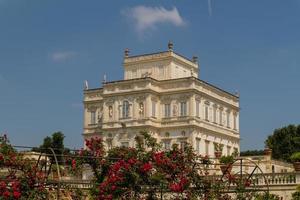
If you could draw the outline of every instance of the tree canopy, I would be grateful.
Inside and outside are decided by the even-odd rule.
[[[266,146],[272,149],[272,158],[280,160],[282,160],[290,162],[290,156],[295,152],[299,152],[300,150],[300,125],[290,125],[277,129],[275,129],[272,135],[269,135],[265,142]]]
[[[61,156],[64,152],[65,153],[69,152],[69,149],[66,149],[64,146],[64,139],[65,137],[63,133],[61,132],[54,132],[51,137],[48,136],[44,138],[43,143],[40,147],[36,148],[33,148],[33,151],[41,152],[46,153],[52,155],[52,153],[50,149],[48,148],[52,148],[57,156],[58,161],[62,160],[60,154]]]
[[[264,150],[248,150],[246,151],[242,151],[240,152],[240,156],[253,156],[264,155]]]

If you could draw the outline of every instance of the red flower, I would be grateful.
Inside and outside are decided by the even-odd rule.
[[[15,191],[19,190],[20,183],[18,181],[14,181],[13,183],[12,181],[12,189]]]
[[[134,158],[132,158],[128,160],[128,163],[131,165],[133,165],[138,161]]]
[[[116,186],[114,185],[112,185],[111,188],[112,191],[116,190]]]
[[[173,183],[169,185],[169,188],[174,192],[182,192],[183,190],[181,184],[177,183]]]
[[[244,187],[249,187],[251,184],[251,180],[246,180],[244,185],[246,186]]]
[[[3,195],[5,198],[9,198],[11,194],[10,193],[7,189],[3,194]]]
[[[76,168],[76,160],[74,158],[72,161],[72,169],[75,170]]]
[[[152,168],[152,164],[150,163],[146,163],[141,167],[141,171],[145,173],[151,170]]]
[[[13,196],[15,199],[19,199],[21,197],[21,193],[19,191],[15,191],[13,192]]]
[[[79,156],[83,156],[84,152],[84,150],[82,148],[79,152]]]
[[[6,187],[6,183],[3,181],[1,181],[0,184],[0,189],[4,190]]]

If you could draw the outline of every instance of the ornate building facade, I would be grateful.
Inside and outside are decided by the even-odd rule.
[[[239,97],[223,90],[199,79],[199,65],[196,57],[189,59],[173,51],[173,45],[169,43],[167,51],[156,53],[134,56],[130,56],[127,48],[125,52],[123,64],[124,70],[124,80],[109,82],[104,82],[102,88],[89,89],[86,85],[84,92],[84,123],[83,138],[87,138],[99,136],[104,139],[106,147],[110,148],[114,146],[127,146],[132,147],[136,146],[134,138],[142,131],[146,131],[150,133],[162,144],[163,148],[168,149],[174,144],[178,144],[181,148],[187,143],[191,144],[197,153],[204,155],[214,156],[215,146],[222,146],[223,155],[231,154],[235,150],[239,150],[239,142],[240,138],[239,129]]]

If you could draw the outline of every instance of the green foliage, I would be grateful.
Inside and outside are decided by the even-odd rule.
[[[234,148],[234,150],[232,154],[233,157],[235,158],[239,156],[239,153],[237,148]]]
[[[234,161],[234,157],[231,155],[227,155],[229,156],[221,156],[220,161],[220,163],[225,164],[232,164]]]
[[[222,144],[215,143],[214,146],[216,152],[220,151],[221,152],[222,152],[224,145]]]
[[[41,200],[47,199],[48,192],[45,188],[45,175],[42,170],[29,160],[23,157],[23,153],[16,151],[10,143],[5,134],[4,137],[0,136],[0,196],[0,200]]]
[[[254,199],[255,200],[280,200],[280,197],[278,195],[266,193],[260,193],[262,194],[257,194]]]
[[[65,154],[69,153],[69,149],[66,149],[64,146],[64,139],[65,137],[63,133],[61,132],[54,132],[51,137],[48,136],[44,138],[43,143],[40,147],[31,149],[33,150],[33,151],[45,153],[51,155],[53,154],[51,150],[49,149],[52,148],[57,156],[58,162],[62,162],[62,155]],[[52,159],[54,159],[54,157],[52,156],[48,156]]]
[[[300,162],[300,152],[296,152],[294,153],[290,156],[290,160],[293,162]]]
[[[298,185],[296,189],[296,192],[292,193],[292,200],[299,200],[300,198],[300,185]]]
[[[244,151],[240,152],[240,156],[253,156],[264,155],[264,150],[246,150],[248,151]]]
[[[265,142],[266,146],[272,149],[272,157],[275,159],[282,160],[290,162],[290,157],[293,153],[298,152],[300,152],[300,125],[296,126],[297,125],[288,125],[288,126],[278,129],[274,130],[273,134],[269,136],[268,137]]]

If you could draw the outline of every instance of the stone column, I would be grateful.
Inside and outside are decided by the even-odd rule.
[[[300,172],[296,172],[296,184],[299,185],[300,183]]]
[[[151,96],[149,95],[146,96],[145,107],[145,117],[147,118],[151,116],[151,111],[152,107],[151,100]]]
[[[114,102],[113,111],[113,119],[114,121],[119,119],[119,108],[118,101],[115,100]]]
[[[196,115],[195,108],[195,103],[196,103],[195,99],[195,95],[193,93],[189,99],[189,116],[194,117]]]

